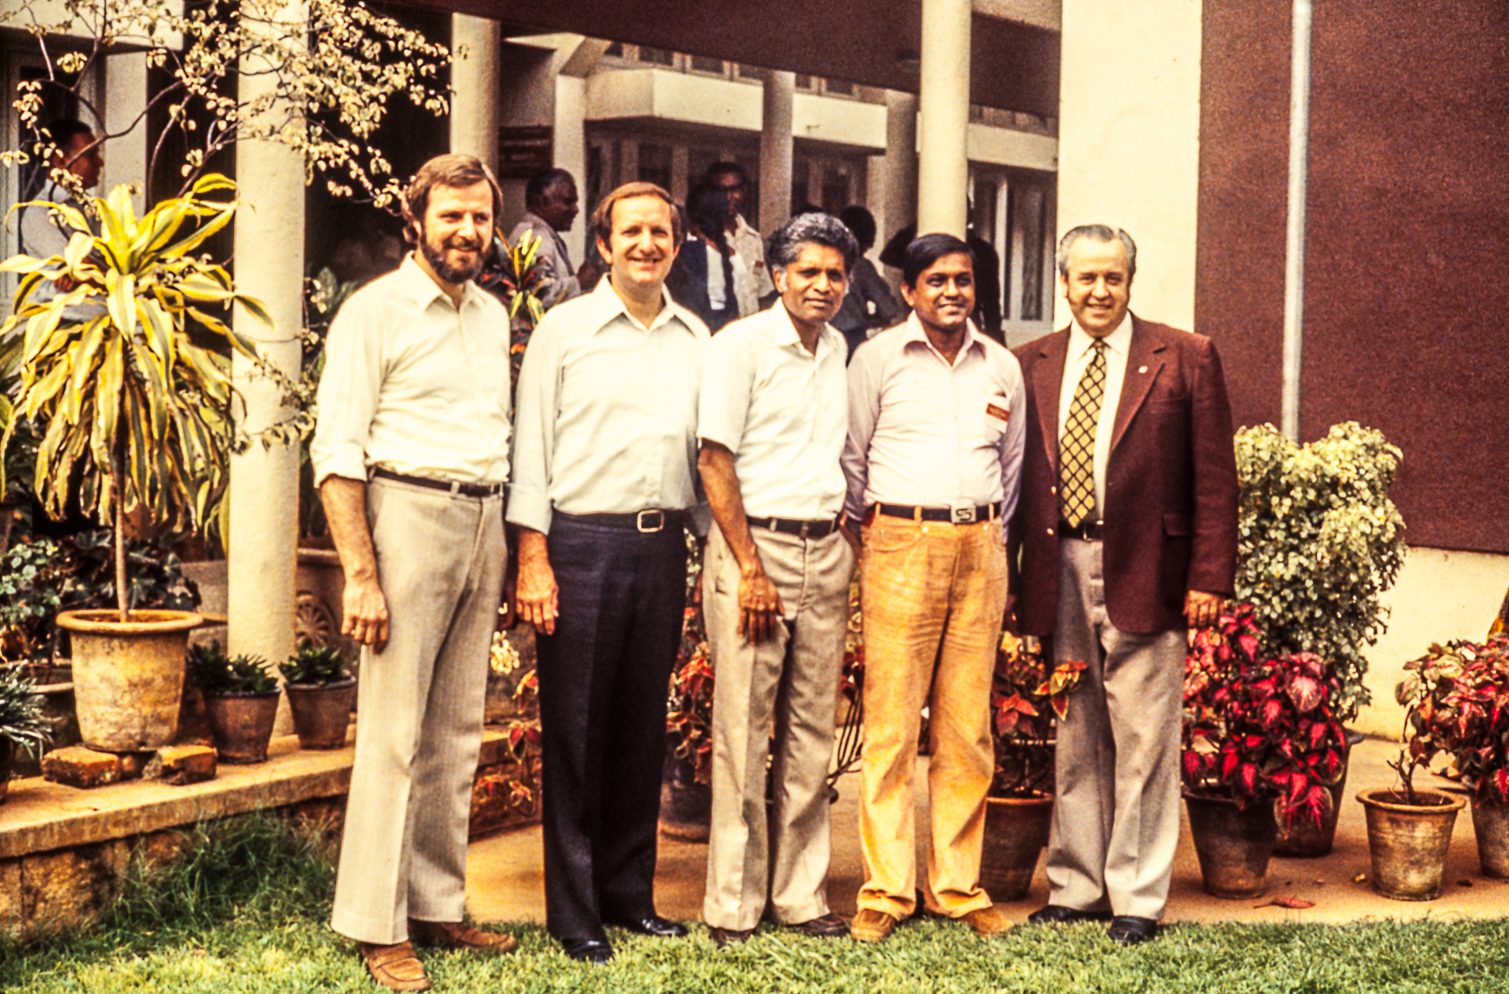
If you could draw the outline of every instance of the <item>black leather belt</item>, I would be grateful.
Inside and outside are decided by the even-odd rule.
[[[839,527],[837,517],[819,520],[805,520],[770,517],[771,518],[749,518],[749,524],[782,533],[795,535],[805,539],[812,538],[823,538],[835,532]]]
[[[504,484],[463,483],[401,474],[377,466],[372,473],[373,477],[425,488],[473,498],[481,498],[495,496],[503,492]]]
[[[997,504],[974,505],[960,505],[949,507],[923,507],[880,503],[875,505],[876,512],[888,516],[912,520],[941,521],[964,524],[993,520],[999,517],[999,509]]]
[[[1104,524],[1102,520],[1085,518],[1077,526],[1072,526],[1060,518],[1058,526],[1058,533],[1060,537],[1071,537],[1086,540],[1102,540],[1104,532]]]
[[[641,533],[657,533],[668,527],[678,528],[684,524],[687,514],[685,510],[646,509],[636,512],[614,513],[574,514],[556,511],[554,516],[569,521],[635,530]]]

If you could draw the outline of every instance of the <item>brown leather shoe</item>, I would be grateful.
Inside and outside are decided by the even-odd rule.
[[[710,926],[709,933],[712,940],[718,948],[722,949],[730,945],[740,944],[750,939],[755,929],[735,929]]]
[[[969,912],[962,916],[962,920],[967,923],[976,935],[986,939],[1004,934],[1013,928],[1013,924],[999,908],[992,905]]]
[[[797,931],[807,936],[824,938],[842,936],[849,933],[849,925],[844,919],[835,913],[830,912],[823,915],[792,926]]]
[[[416,956],[410,942],[404,942],[384,945],[380,944],[358,943],[358,948],[369,974],[376,983],[389,990],[403,992],[421,992],[430,990],[430,984],[423,966]]]
[[[897,918],[887,913],[872,909],[861,909],[856,915],[849,927],[850,936],[857,941],[874,943],[882,941],[890,935],[897,925]]]
[[[409,923],[411,937],[420,944],[447,949],[461,949],[500,954],[512,952],[517,948],[517,940],[510,934],[484,931],[459,922],[429,922],[411,919]]]

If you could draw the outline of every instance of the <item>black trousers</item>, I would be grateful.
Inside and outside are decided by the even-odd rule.
[[[547,930],[559,940],[602,938],[602,921],[643,917],[652,913],[660,782],[667,741],[665,728],[668,682],[679,644],[685,601],[686,553],[682,528],[668,528],[653,534],[556,516],[546,541],[559,592],[559,613],[554,634],[538,638],[538,675],[542,729],[542,788]]]

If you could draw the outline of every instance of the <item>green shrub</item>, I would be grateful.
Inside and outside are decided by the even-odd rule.
[[[210,696],[222,696],[271,693],[279,688],[266,660],[260,656],[244,654],[229,658],[217,640],[207,644],[189,646],[186,658],[188,673],[201,692]]]
[[[315,645],[307,640],[301,640],[296,652],[287,659],[280,667],[285,680],[290,684],[314,686],[323,686],[348,679],[351,675],[338,647],[334,645]]]

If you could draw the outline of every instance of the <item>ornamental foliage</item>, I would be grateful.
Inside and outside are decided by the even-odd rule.
[[[1370,698],[1362,680],[1368,668],[1363,649],[1374,644],[1386,628],[1380,596],[1394,584],[1404,556],[1404,521],[1388,495],[1403,453],[1378,431],[1350,422],[1334,425],[1325,437],[1301,447],[1269,425],[1246,428],[1236,434],[1236,459],[1241,487],[1235,600],[1252,604],[1265,653],[1277,655],[1307,652],[1317,655],[1340,680],[1340,695],[1333,704],[1342,721],[1350,721]]]
[[[992,730],[995,764],[990,794],[999,797],[1031,797],[1054,792],[1054,752],[1055,718],[1062,720],[1067,714],[1070,694],[1076,689],[1087,664],[1071,659],[1050,668],[1037,640],[1004,633],[998,650],[991,697]]]
[[[1196,795],[1228,797],[1240,808],[1277,801],[1279,812],[1287,826],[1301,817],[1317,825],[1332,803],[1330,788],[1342,777],[1345,734],[1333,705],[1341,689],[1338,676],[1314,653],[1271,654],[1263,641],[1253,606],[1235,603],[1222,612],[1215,626],[1191,632],[1185,668],[1181,769],[1186,790]]]
[[[1509,805],[1509,635],[1497,635],[1484,644],[1462,641],[1432,645],[1426,654],[1404,665],[1407,675],[1396,689],[1396,700],[1406,708],[1405,741],[1409,765],[1424,764],[1433,771],[1463,782],[1477,800]]]

